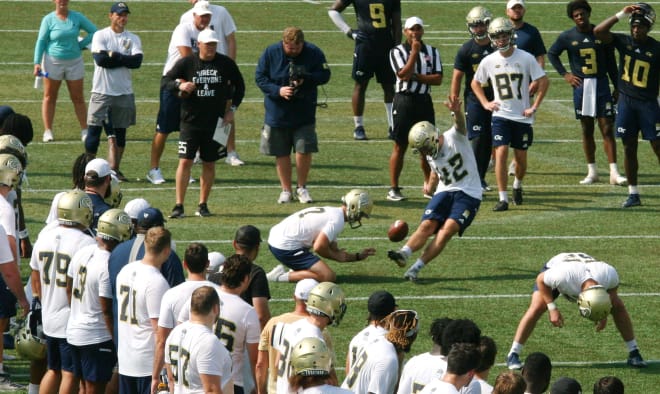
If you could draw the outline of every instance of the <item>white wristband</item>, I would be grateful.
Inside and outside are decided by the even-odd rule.
[[[547,304],[547,307],[548,311],[553,311],[557,309],[557,307],[555,303],[553,302],[551,302]]]
[[[615,14],[615,15],[618,20],[621,21],[622,19],[630,17],[630,13],[625,13],[624,11],[620,11]]]

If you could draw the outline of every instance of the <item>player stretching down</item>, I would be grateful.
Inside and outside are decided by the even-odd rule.
[[[424,247],[428,239],[435,234],[434,238],[415,262],[404,274],[404,278],[417,282],[419,271],[434,258],[440,254],[449,241],[455,234],[462,235],[474,218],[481,203],[482,188],[474,154],[466,134],[465,119],[462,109],[462,101],[453,95],[445,104],[450,110],[454,119],[454,126],[442,134],[429,122],[421,122],[414,125],[409,134],[409,141],[413,150],[425,155],[432,169],[431,183],[438,185],[435,193],[425,209],[419,226],[402,249],[388,251],[388,257],[402,267],[406,266],[408,258],[416,251]]]

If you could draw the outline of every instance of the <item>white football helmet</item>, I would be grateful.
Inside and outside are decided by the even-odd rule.
[[[0,183],[10,187],[10,188],[14,188],[18,185],[23,173],[23,168],[19,159],[15,156],[11,154],[6,153],[2,153],[0,156]]]
[[[577,300],[580,314],[584,317],[595,322],[605,319],[610,313],[612,306],[611,300],[609,294],[603,286],[599,285],[594,285],[581,292]]]
[[[477,6],[470,10],[466,17],[466,24],[469,32],[472,38],[481,40],[487,37],[487,29],[492,18],[492,13],[486,8],[481,6]],[[485,25],[486,29],[485,29],[483,34],[479,35],[472,30],[477,26],[481,24]]]
[[[491,45],[496,49],[500,51],[507,51],[514,43],[514,27],[512,23],[508,18],[498,17],[493,20],[489,25],[488,30],[488,35],[491,41]]]
[[[410,129],[408,137],[409,144],[414,154],[418,154],[417,153],[430,156],[435,157],[439,148],[438,143],[439,141],[437,128],[431,123],[427,121],[422,121],[417,123]]]
[[[300,340],[293,348],[290,357],[290,363],[293,375],[310,376],[329,376],[331,369],[332,358],[329,349],[323,340],[315,337],[310,337]]]
[[[342,197],[342,202],[346,207],[346,213],[350,227],[353,228],[357,228],[361,226],[361,218],[365,217],[368,218],[371,213],[373,206],[373,202],[369,195],[366,191],[359,189],[353,189],[346,194],[346,195]]]
[[[58,202],[57,211],[59,224],[62,224],[72,226],[81,225],[86,228],[89,228],[93,220],[93,210],[91,198],[84,192],[77,189],[75,189],[64,194]]]
[[[36,318],[33,312],[29,312],[24,321],[23,321],[18,329],[15,339],[15,347],[18,354],[22,357],[31,360],[43,360],[46,356],[46,341],[43,332],[41,319]]]
[[[114,208],[116,208],[120,206],[123,196],[122,191],[121,193],[120,183],[117,177],[113,173],[111,176],[111,180],[109,188],[109,192],[107,197],[103,199],[107,204]]]
[[[114,240],[120,242],[122,242],[130,238],[132,234],[132,222],[130,217],[122,209],[113,208],[103,213],[99,218],[97,228],[97,236],[107,240]]]
[[[321,282],[310,291],[306,304],[307,312],[318,316],[325,316],[329,318],[331,323],[335,326],[339,325],[345,313],[347,306],[345,302],[345,296],[343,291],[337,284],[330,282]]]
[[[4,135],[0,135],[0,153],[5,153],[10,154],[16,157],[21,163],[24,170],[27,164],[27,152],[24,146],[18,138],[12,135],[6,134]]]

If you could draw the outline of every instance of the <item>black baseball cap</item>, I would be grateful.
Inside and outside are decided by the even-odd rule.
[[[367,308],[369,313],[374,316],[383,317],[388,315],[394,311],[397,305],[394,296],[390,293],[384,290],[380,290],[375,292],[371,294],[368,300],[368,304]]]
[[[257,227],[250,225],[244,225],[239,228],[236,232],[234,240],[238,245],[249,248],[253,248],[259,245],[262,241],[260,231]]]

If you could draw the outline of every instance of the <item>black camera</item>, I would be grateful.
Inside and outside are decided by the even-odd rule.
[[[289,64],[289,86],[294,88],[294,96],[300,97],[299,92],[306,73],[304,65],[297,65],[290,61]]]

